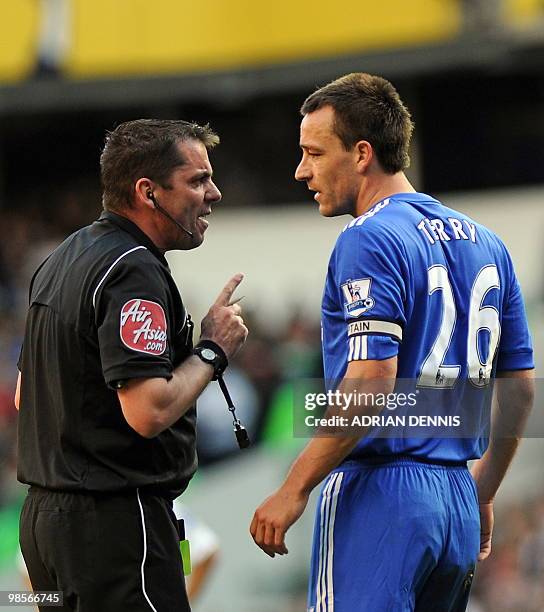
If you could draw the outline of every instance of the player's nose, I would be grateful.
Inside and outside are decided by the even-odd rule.
[[[304,158],[303,158],[298,165],[295,171],[295,179],[298,181],[307,181],[311,178],[311,174],[307,163]]]

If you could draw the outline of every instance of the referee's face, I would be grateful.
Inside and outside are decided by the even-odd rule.
[[[209,224],[207,218],[212,211],[212,205],[221,200],[221,193],[212,180],[212,169],[205,145],[197,139],[178,143],[178,147],[185,162],[183,166],[176,168],[170,176],[166,187],[156,186],[154,194],[157,201],[186,231],[184,231],[169,219],[157,212],[155,217],[156,223],[160,225],[161,247],[165,250],[181,249],[186,250],[197,247],[204,241],[204,235]],[[188,232],[192,233],[191,237]]]
[[[334,130],[334,109],[330,106],[325,106],[304,116],[301,123],[300,136],[300,146],[302,150],[302,158],[295,172],[296,180],[306,182],[310,190],[315,191],[314,200],[318,202],[320,215],[330,217],[345,214],[355,214],[358,194],[361,187],[361,177],[357,170],[357,158],[354,151],[347,151]]]

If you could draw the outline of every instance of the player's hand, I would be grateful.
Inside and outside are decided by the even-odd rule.
[[[277,492],[266,499],[255,512],[250,527],[250,532],[256,544],[267,554],[272,558],[277,554],[283,555],[289,553],[285,543],[285,535],[290,526],[298,520],[307,505],[309,494],[298,494],[281,487]]]
[[[479,505],[481,527],[480,532],[480,552],[478,556],[478,561],[483,561],[491,554],[491,547],[493,527],[494,523],[493,502],[481,502]]]
[[[232,300],[232,295],[243,279],[243,274],[236,274],[227,283],[202,321],[201,326],[201,340],[207,339],[217,343],[225,352],[229,360],[236,354],[247,338],[248,330],[241,315],[242,311],[239,304]]]

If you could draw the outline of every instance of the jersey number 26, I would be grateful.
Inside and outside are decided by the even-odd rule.
[[[483,306],[483,302],[488,292],[501,287],[496,265],[487,265],[478,272],[471,289],[468,313],[467,356],[468,377],[473,384],[479,387],[483,387],[489,384],[493,361],[498,346],[500,335],[500,324],[498,310],[492,306]],[[444,365],[445,357],[455,333],[457,311],[454,296],[447,269],[441,265],[434,265],[428,269],[428,291],[430,295],[440,289],[442,297],[442,318],[438,334],[429,353],[423,362],[418,380],[418,387],[452,388],[461,374],[461,365]],[[488,331],[488,346],[484,348],[479,340],[485,336],[479,334],[483,329]],[[483,360],[481,354],[486,355]]]

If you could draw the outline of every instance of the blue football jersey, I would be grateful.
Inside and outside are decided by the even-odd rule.
[[[322,337],[325,379],[335,388],[345,374],[349,362],[356,360],[383,360],[398,355],[397,379],[414,380],[414,388],[431,390],[456,401],[454,393],[465,385],[473,389],[486,389],[497,371],[534,368],[532,346],[522,297],[511,259],[504,245],[496,235],[460,212],[447,208],[434,198],[422,193],[396,194],[376,204],[366,213],[350,222],[339,236],[330,260],[322,305]],[[365,437],[348,458],[395,454],[418,456],[429,460],[462,461],[480,457],[488,443],[484,435],[467,437]]]

